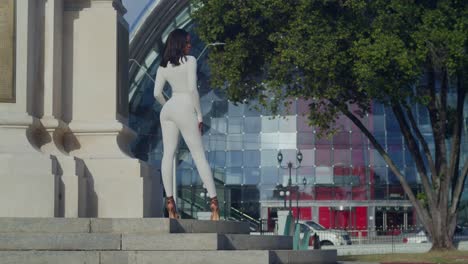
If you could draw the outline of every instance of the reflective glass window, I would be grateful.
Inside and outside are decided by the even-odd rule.
[[[319,166],[315,168],[315,184],[317,185],[319,185],[326,184],[324,185],[333,184],[333,172],[331,167],[330,167]]]
[[[238,167],[242,166],[243,160],[243,152],[241,151],[228,151],[226,154],[227,157],[226,164],[227,167]]]
[[[388,108],[385,108],[386,112],[385,116],[386,120],[386,126],[387,132],[391,131],[392,132],[400,132],[400,129],[399,124],[392,110]]]
[[[351,152],[351,162],[353,166],[363,166],[368,165],[369,161],[369,153],[366,148],[365,150],[359,149],[352,149]]]
[[[227,149],[230,150],[242,150],[243,146],[242,138],[243,138],[242,134],[228,134],[227,139]]]
[[[243,132],[246,133],[259,133],[261,130],[261,118],[259,117],[246,117],[244,120],[244,128]]]
[[[409,184],[417,184],[418,182],[417,177],[416,168],[412,166],[408,167],[407,166],[404,170],[404,175]]]
[[[201,186],[203,184],[201,179],[197,170],[192,170],[192,183],[193,185],[197,185]]]
[[[309,121],[307,116],[305,116],[298,114],[297,117],[297,131],[302,132],[311,132],[314,130],[312,126],[309,126]]]
[[[315,135],[315,147],[318,149],[331,149],[332,143],[332,141],[326,137],[319,138],[316,133]]]
[[[278,162],[277,159],[278,150],[266,150],[262,149],[261,152],[261,165],[262,167],[267,166],[276,166]]]
[[[213,104],[212,108],[211,117],[215,118],[216,117],[222,117],[224,118],[227,113],[228,105],[227,101],[214,101]]]
[[[260,149],[260,134],[255,134],[257,133],[251,134],[246,134],[248,133],[244,134],[243,133],[243,137],[244,149],[249,150],[255,150]]]
[[[350,133],[348,132],[339,132],[333,136],[333,145],[336,150],[336,148],[343,149],[348,149],[350,146]]]
[[[279,141],[278,148],[281,149],[295,149],[297,145],[296,137],[296,133],[284,133],[280,132],[278,136],[279,136]]]
[[[368,140],[367,139],[363,133],[359,131],[352,131],[351,136],[351,146],[354,148],[361,148],[366,147],[367,149],[367,144]]]
[[[284,115],[290,115],[295,114],[297,110],[296,109],[296,100],[289,100],[289,99],[279,105],[279,114]]]
[[[274,118],[274,119],[270,116],[263,116],[261,117],[262,121],[261,123],[262,131],[262,132],[266,133],[267,132],[277,132],[278,130],[278,118]]]
[[[259,186],[260,190],[260,199],[264,200],[268,200],[277,199],[273,194],[275,189],[275,185],[263,185],[263,184]]]
[[[230,118],[233,117],[239,117],[243,116],[243,112],[244,106],[243,104],[239,104],[235,105],[234,103],[230,102],[228,102],[228,113]]]
[[[310,109],[309,108],[309,104],[313,101],[309,100],[298,99],[297,102],[297,109],[298,115],[307,115],[309,113]]]
[[[224,135],[211,135],[209,136],[210,148],[212,151],[217,150],[226,150],[226,145],[227,137]]]
[[[278,133],[262,133],[261,136],[261,148],[264,149],[278,149]]]
[[[213,174],[214,178],[219,180],[223,182],[224,184],[226,175],[226,169],[221,167],[219,168],[214,168],[213,170]]]
[[[377,150],[371,150],[371,165],[375,167],[382,167],[386,165],[386,163],[385,161]]]
[[[403,143],[403,139],[401,134],[397,132],[390,132],[392,133],[387,133],[387,145],[402,145]]]
[[[298,183],[302,190],[304,191],[303,179],[305,178],[306,180],[306,186],[311,186],[315,184],[315,169],[314,167],[302,166],[298,169],[297,168],[298,178]]]
[[[226,152],[224,151],[211,151],[208,153],[208,157],[210,164],[211,167],[225,167],[226,163]]]
[[[243,131],[243,118],[239,117],[229,117],[228,120],[228,133],[232,134],[236,134],[244,132]]]
[[[351,153],[349,149],[334,149],[333,152],[333,160],[335,165],[338,165],[347,166],[351,165]]]
[[[261,172],[259,168],[244,168],[244,184],[255,185],[259,183],[260,181],[260,174]]]
[[[244,152],[244,159],[243,166],[246,167],[259,167],[260,165],[260,151],[256,150],[247,150],[245,151]]]
[[[275,166],[262,166],[261,169],[261,179],[262,185],[265,184],[276,184],[279,182],[278,177],[278,168]]]
[[[374,137],[381,146],[385,149],[386,147],[386,139],[385,132],[374,132],[372,133]],[[369,141],[369,147],[371,148],[375,148],[373,144]]]
[[[343,115],[340,115],[338,119],[336,120],[335,127],[340,131],[349,132],[350,128],[350,122],[349,118]]]
[[[311,149],[301,149],[301,153],[303,154],[303,159],[301,165],[304,166],[313,166],[315,163],[315,150]]]
[[[371,107],[371,111],[373,115],[383,115],[384,113],[384,106],[382,104],[375,102],[373,102]]]
[[[383,115],[375,115],[374,113],[373,118],[373,131],[377,132],[384,132],[385,130],[385,116]]]
[[[404,166],[403,153],[402,146],[400,145],[390,145],[388,146],[388,150],[387,152],[392,160],[400,170]]]
[[[387,178],[387,168],[385,167],[373,167],[372,170],[372,174],[374,178],[373,181],[376,184],[386,184],[388,183]]]
[[[211,127],[209,131],[209,133],[214,134],[225,134],[227,131],[227,123],[226,118],[222,117],[220,118],[211,118]]]
[[[180,180],[180,184],[184,185],[185,186],[190,186],[192,182],[192,171],[194,171],[190,168],[188,169],[177,169],[177,175],[178,183]]]
[[[315,162],[316,165],[319,166],[331,166],[331,150],[329,149],[316,149]]]
[[[239,185],[242,183],[243,173],[241,168],[239,167],[234,167],[232,168],[227,168],[226,171],[226,178],[225,183],[229,185]]]
[[[245,105],[244,108],[244,115],[247,117],[259,117],[261,113],[261,111],[257,110],[255,107],[256,104],[258,107],[258,103],[254,102],[253,102],[248,105]]]
[[[282,132],[296,132],[297,129],[296,124],[296,116],[286,116],[285,118],[281,117],[279,119],[279,131]]]
[[[311,132],[298,132],[297,135],[297,144],[299,149],[313,149],[315,145],[314,142],[314,134]]]

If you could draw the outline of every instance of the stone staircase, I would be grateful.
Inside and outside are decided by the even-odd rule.
[[[165,264],[187,264],[192,263],[209,264],[254,263],[262,264],[279,263],[336,263],[336,250],[319,250],[297,251],[291,250],[293,245],[292,237],[286,236],[269,236],[249,235],[249,223],[225,221],[178,220],[163,218],[6,218],[0,218],[0,264],[52,263],[81,264]]]

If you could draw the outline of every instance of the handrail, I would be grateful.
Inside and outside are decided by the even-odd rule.
[[[246,218],[258,224],[260,224],[260,220],[259,222],[257,219],[255,219],[248,215],[233,207],[230,208],[230,209],[241,215]]]

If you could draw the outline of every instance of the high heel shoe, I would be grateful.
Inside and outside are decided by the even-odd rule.
[[[175,202],[173,196],[169,196],[171,197],[166,197],[166,207],[168,212],[169,218],[176,219],[180,218],[179,217],[177,213],[176,208]]]
[[[217,197],[215,196],[216,197],[212,197],[210,203],[210,208],[212,213],[211,214],[210,220],[216,221],[220,220],[219,211],[219,206]]]

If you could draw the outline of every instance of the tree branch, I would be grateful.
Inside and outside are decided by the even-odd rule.
[[[464,171],[461,175],[457,177],[458,173],[458,169],[460,161],[460,145],[462,128],[463,114],[464,103],[466,94],[464,90],[463,79],[463,72],[459,70],[457,81],[457,105],[453,139],[451,148],[452,150],[449,171],[451,178],[452,186],[455,185],[455,188],[452,189],[452,203],[450,211],[450,214],[455,211],[456,208],[458,208],[459,199],[461,195],[461,189],[457,188],[459,184],[464,185],[464,179],[460,182],[460,178],[466,177],[466,173],[468,161],[466,161]]]
[[[426,227],[430,223],[425,223],[426,219],[430,219],[428,212],[421,204],[416,198],[405,178],[398,169],[394,163],[386,152],[371,133],[354,114],[352,114],[346,106],[344,106],[334,99],[330,99],[330,102],[334,105],[356,125],[366,136],[374,146],[379,153],[387,163],[399,180],[403,188],[409,199],[415,207],[416,211],[417,211],[421,217],[422,215],[421,220]]]
[[[406,104],[404,104],[405,110],[406,108],[406,113],[410,122],[412,128],[415,133],[417,138],[423,149],[426,156],[431,173],[432,182],[436,182],[435,178],[437,174],[434,162],[427,143],[418,127],[411,110],[409,106]]]
[[[468,173],[468,159],[467,159],[462,170],[461,174],[458,178],[455,186],[453,194],[453,198],[449,213],[451,215],[455,214],[459,205],[460,199],[464,185],[465,180]]]
[[[445,135],[441,133],[441,122],[440,113],[436,105],[435,77],[435,73],[431,65],[428,73],[429,83],[428,82],[429,89],[430,99],[429,103],[427,107],[430,117],[435,146],[435,163],[437,174],[436,176],[439,180],[436,185],[436,193],[440,187],[440,179],[441,167],[443,163],[446,158],[445,143]]]
[[[439,122],[440,132],[440,142],[436,142],[440,144],[441,162],[441,166],[440,171],[443,176],[440,180],[440,190],[438,194],[438,200],[440,204],[444,206],[444,210],[447,210],[449,194],[449,189],[452,177],[452,175],[449,175],[449,169],[447,166],[447,155],[446,141],[447,127],[447,103],[448,81],[448,74],[447,70],[444,66],[442,69],[442,76],[440,98],[440,104],[436,104],[436,106],[439,105],[438,110],[440,118]],[[442,213],[448,213],[446,211]]]
[[[434,193],[429,181],[421,154],[414,138],[411,132],[401,107],[397,102],[392,105],[392,109],[397,119],[405,139],[406,144],[413,155],[416,165],[418,171],[421,177],[421,180],[425,191],[428,198],[430,208],[432,209],[434,204]]]

